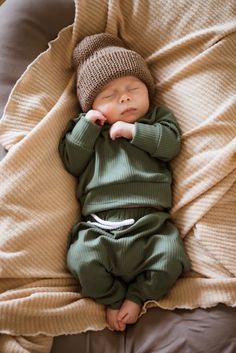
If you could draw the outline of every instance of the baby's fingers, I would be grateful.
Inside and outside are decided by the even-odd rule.
[[[100,116],[98,116],[95,121],[95,123],[101,126],[103,126],[105,124],[106,120],[106,118],[102,115]]]
[[[113,140],[115,140],[117,138],[121,137],[121,130],[117,124],[113,124],[115,125],[112,125],[109,131],[110,138]]]

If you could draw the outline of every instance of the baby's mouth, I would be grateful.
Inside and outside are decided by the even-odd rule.
[[[122,115],[128,114],[132,112],[135,112],[137,110],[134,108],[128,108],[124,110],[121,114]]]

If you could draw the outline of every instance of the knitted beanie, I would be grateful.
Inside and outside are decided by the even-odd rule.
[[[85,113],[92,108],[92,105],[97,95],[107,83],[114,79],[126,76],[134,76],[136,77],[145,83],[148,89],[150,100],[153,96],[154,92],[154,82],[146,63],[142,56],[126,47],[122,40],[108,33],[101,33],[86,37],[76,45],[73,55],[73,62],[74,66],[77,71],[77,95],[82,109]]]

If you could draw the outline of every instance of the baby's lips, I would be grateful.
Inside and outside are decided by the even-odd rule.
[[[128,108],[123,111],[122,111],[121,115],[128,114],[128,113],[136,111],[136,109],[131,107],[129,108]]]

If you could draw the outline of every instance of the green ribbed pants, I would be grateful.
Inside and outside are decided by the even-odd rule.
[[[125,297],[141,305],[147,300],[157,300],[166,294],[182,273],[190,269],[190,263],[177,229],[171,221],[168,213],[159,211],[153,208],[128,208],[126,209],[116,209],[97,213],[101,219],[108,221],[119,221],[130,218],[135,218],[135,223],[130,226],[125,226],[115,230],[109,231],[99,228],[86,222],[89,218],[75,225],[70,233],[70,244],[67,257],[68,268],[78,280],[81,287],[81,295],[92,298],[97,302],[114,309],[119,309]]]

